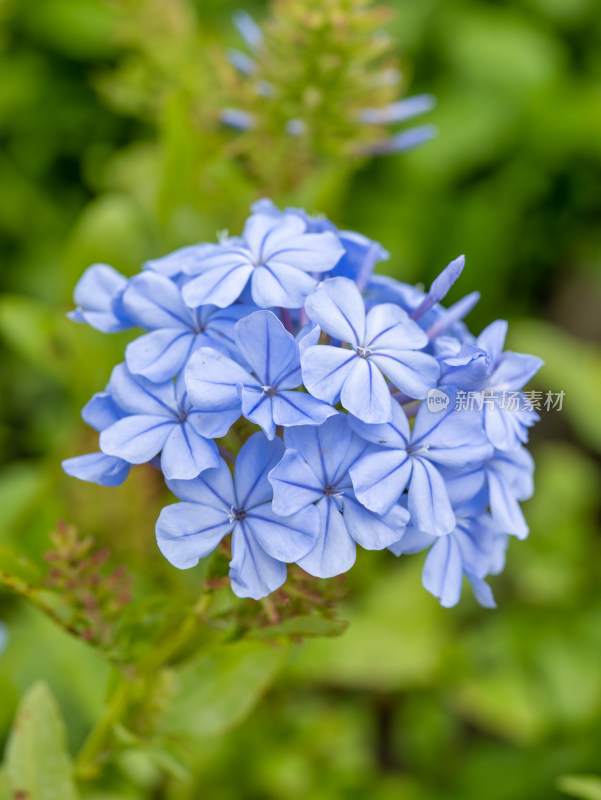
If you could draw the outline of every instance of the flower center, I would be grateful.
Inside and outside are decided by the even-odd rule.
[[[247,515],[247,511],[243,508],[236,508],[232,506],[230,510],[229,519],[230,523],[242,522],[246,519]]]
[[[330,497],[341,496],[342,493],[337,489],[337,487],[326,483],[322,490],[324,496],[329,498]]]
[[[264,386],[262,387],[263,393],[264,395],[268,397],[272,397],[276,396],[278,392],[277,387],[271,386]]]
[[[357,355],[361,358],[368,358],[368,357],[373,351],[368,347],[357,347],[356,350]]]

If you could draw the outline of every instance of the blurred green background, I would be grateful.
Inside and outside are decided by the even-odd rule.
[[[236,645],[229,654],[208,656],[181,680],[190,692],[167,715],[166,730],[176,724],[186,743],[185,769],[141,745],[125,748],[100,779],[80,789],[89,800],[283,798],[399,800],[545,800],[566,796],[600,798],[600,783],[562,779],[567,774],[601,774],[601,7],[596,0],[390,0],[395,13],[387,28],[398,44],[409,93],[433,92],[439,104],[428,120],[439,127],[438,139],[414,152],[354,164],[321,163],[309,180],[272,198],[327,213],[342,228],[355,229],[382,242],[393,256],[383,269],[403,281],[428,283],[450,259],[464,252],[468,266],[449,300],[478,289],[483,298],[468,320],[475,333],[497,317],[510,319],[510,348],[539,355],[547,362],[532,388],[566,392],[563,411],[544,412],[531,440],[537,465],[535,497],[524,508],[532,533],[525,543],[512,542],[505,574],[491,581],[500,609],[482,611],[467,594],[458,608],[444,611],[420,586],[421,555],[398,561],[387,553],[361,552],[339,614],[351,624],[341,637],[308,640],[290,647]],[[151,470],[140,469],[118,490],[82,484],[61,474],[60,459],[96,448],[95,437],[78,418],[80,409],[121,358],[127,335],[108,337],[66,321],[73,286],[85,267],[100,260],[132,275],[144,260],[196,241],[214,239],[216,230],[238,232],[249,206],[266,188],[228,156],[233,139],[208,122],[219,96],[214,60],[226,46],[240,46],[230,15],[241,6],[261,19],[267,4],[213,0],[0,0],[0,345],[2,349],[0,453],[0,544],[40,564],[58,518],[75,524],[135,575],[135,592],[189,598],[200,591],[201,576],[178,573],[161,560],[154,542],[154,520],[166,497]],[[75,753],[103,709],[108,668],[103,658],[10,592],[0,590],[0,618],[9,633],[0,661],[0,749],[6,741],[21,697],[40,678],[50,686],[66,721],[69,746]],[[152,640],[151,616],[142,635]]]

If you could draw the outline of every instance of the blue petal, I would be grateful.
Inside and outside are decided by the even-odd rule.
[[[354,351],[331,346],[319,345],[308,347],[302,356],[302,374],[305,386],[311,394],[319,399],[331,404],[337,402],[344,384],[358,357]]]
[[[405,450],[390,449],[369,452],[356,462],[349,470],[355,493],[359,501],[367,508],[379,514],[386,514],[397,502],[404,490],[410,478],[412,467],[412,463]]]
[[[191,480],[207,469],[219,467],[220,462],[217,447],[213,441],[199,436],[190,425],[185,423],[174,426],[164,444],[161,459],[161,469],[166,479],[174,479]]]
[[[357,357],[342,387],[341,396],[342,405],[355,416],[367,423],[384,423],[392,420],[392,401],[389,388],[382,374],[375,364],[369,359]]]
[[[185,381],[190,403],[196,409],[203,411],[240,408],[237,384],[256,384],[255,379],[239,364],[215,349],[202,347],[191,356],[185,371]]]
[[[478,603],[483,607],[492,609],[497,607],[492,590],[488,584],[482,579],[467,573],[466,576],[470,582],[475,596]]]
[[[322,487],[328,484],[334,485],[349,467],[347,455],[352,448],[354,437],[348,425],[346,415],[338,414],[331,417],[319,426],[303,426],[287,428],[284,433],[286,448],[296,449],[322,483]]]
[[[316,506],[320,516],[320,531],[315,545],[309,553],[298,561],[299,566],[310,574],[320,578],[328,578],[344,573],[352,567],[356,559],[356,545],[348,530],[344,520],[333,499],[324,498]]]
[[[83,408],[81,413],[82,417],[87,424],[98,431],[105,429],[124,416],[124,412],[117,406],[109,392],[101,392],[94,395]]]
[[[329,334],[337,339],[358,346],[363,344],[365,332],[365,309],[363,300],[355,283],[347,278],[340,277],[325,280],[311,296],[306,299],[305,308],[309,318]]]
[[[313,506],[307,507],[295,513],[285,516],[279,516],[274,513],[271,502],[252,508],[245,521],[245,529],[249,530],[266,553],[279,561],[291,563],[306,555],[313,547],[319,532],[320,519],[317,509]]]
[[[489,355],[492,365],[496,364],[501,355],[503,348],[508,328],[508,323],[504,320],[497,320],[484,329],[477,340],[477,346],[486,351]]]
[[[244,387],[239,384],[238,389],[241,405],[243,415],[248,419],[261,427],[268,439],[272,440],[276,432],[276,425],[273,417],[272,398],[266,395],[260,386]]]
[[[365,341],[368,347],[376,353],[380,350],[411,350],[423,348],[428,344],[428,338],[426,334],[409,316],[406,311],[396,305],[389,303],[382,303],[372,308],[368,313],[366,319]]]
[[[413,467],[409,489],[409,496],[408,507],[413,525],[423,531],[435,535],[443,535],[451,532],[455,526],[455,516],[451,507],[443,478],[433,465],[425,459],[416,457],[412,459]]]
[[[495,369],[489,380],[489,387],[513,391],[521,389],[538,371],[545,364],[542,360],[535,356],[510,352],[505,352],[499,360]]]
[[[369,442],[393,448],[406,449],[411,433],[407,416],[398,402],[392,402],[392,422],[374,425],[368,424],[351,415],[348,418],[349,425],[354,432]]]
[[[253,49],[259,48],[263,42],[263,34],[261,29],[252,17],[245,11],[239,10],[233,14],[233,21],[236,27],[247,44]]]
[[[191,326],[191,317],[181,297],[180,291],[177,285],[167,277],[151,271],[147,271],[137,275],[131,279],[123,295],[123,305],[133,321],[138,325],[148,330],[163,328],[184,328],[189,330]]]
[[[323,484],[309,465],[297,450],[287,448],[280,462],[270,471],[268,477],[273,489],[273,498],[272,507],[275,513],[285,516],[297,512],[318,500],[323,496]]]
[[[271,266],[276,264],[283,265],[301,271],[315,273],[320,273],[332,270],[344,255],[345,251],[338,237],[330,232],[321,232],[319,233],[308,233],[282,238],[277,242],[272,235],[267,239],[264,251],[264,261]]]
[[[161,451],[174,425],[174,420],[163,416],[143,415],[131,415],[118,421],[100,433],[100,446],[103,452],[109,455],[117,456],[133,464],[146,463]]]
[[[239,406],[232,409],[220,409],[216,411],[200,411],[193,408],[189,410],[186,420],[187,424],[191,426],[197,434],[205,438],[220,438],[226,435],[231,427],[240,417],[240,409]]]
[[[169,380],[176,376],[185,364],[194,343],[195,335],[187,330],[168,328],[164,328],[149,332],[129,343],[126,348],[126,362],[130,371],[135,374],[139,374],[156,383],[161,383]]]
[[[284,443],[279,439],[269,440],[260,432],[252,435],[243,446],[237,456],[234,473],[234,479],[239,506],[248,510],[272,499],[273,490],[268,478],[268,474],[281,458],[284,452]]]
[[[92,453],[67,459],[62,462],[62,467],[66,474],[84,481],[96,483],[103,486],[118,486],[122,484],[129,474],[130,464],[119,458],[101,453]]]
[[[443,607],[451,607],[457,605],[460,599],[463,579],[463,567],[459,548],[453,536],[442,536],[434,544],[429,552],[424,565],[422,576],[424,588],[437,597]]]
[[[273,385],[279,375],[293,364],[290,363],[297,360],[297,350],[294,338],[271,311],[257,311],[245,317],[236,324],[234,336],[237,347],[262,384],[269,386]]]
[[[520,539],[526,538],[529,532],[528,526],[515,496],[508,485],[497,472],[491,470],[487,472],[491,514],[493,518],[503,532],[514,534]]]
[[[177,406],[173,381],[157,384],[151,382],[141,376],[135,376],[130,373],[125,364],[119,364],[114,368],[107,388],[117,405],[125,411],[131,414],[144,414],[174,416],[177,412]]]
[[[180,248],[164,256],[144,262],[143,267],[144,270],[151,270],[170,278],[174,278],[182,273],[194,274],[197,263],[205,256],[213,251],[219,245],[211,244],[198,244]]]
[[[439,538],[426,533],[410,525],[405,529],[400,539],[387,548],[398,557],[405,554],[413,554],[430,547]]]
[[[218,467],[206,470],[193,480],[168,480],[167,485],[170,491],[180,499],[191,503],[195,503],[220,509],[223,513],[229,515],[232,508],[236,506],[236,498],[231,473],[225,461],[220,458]]]
[[[180,569],[186,569],[196,566],[200,559],[212,552],[222,539],[232,529],[232,524],[223,510],[195,503],[184,502],[170,505],[162,509],[156,524],[156,536],[159,549],[171,564]]]
[[[336,410],[321,401],[302,391],[280,391],[272,400],[273,418],[276,424],[284,426],[315,425],[320,425],[328,418],[336,414]]]
[[[369,550],[380,550],[390,546],[401,538],[409,518],[408,512],[398,506],[396,512],[384,518],[369,511],[362,505],[352,498],[351,494],[345,494],[344,501],[344,519],[348,530],[353,539],[362,547]]]
[[[308,295],[315,289],[317,282],[312,276],[295,267],[277,261],[273,261],[255,268],[251,279],[251,288],[253,301],[261,308],[276,306],[287,308],[297,308],[302,307]]]
[[[230,563],[230,577],[232,589],[238,597],[248,597],[258,600],[273,592],[285,582],[287,574],[286,565],[268,555],[259,544],[245,524],[237,524],[234,530],[232,538],[232,559]]]
[[[193,308],[198,306],[211,304],[223,308],[232,305],[241,294],[253,272],[253,266],[249,263],[248,258],[242,251],[231,249],[220,254],[220,261],[225,263],[206,270],[186,284],[182,291],[183,298],[188,305]]]
[[[370,359],[398,389],[410,397],[420,399],[425,397],[430,389],[435,387],[440,374],[440,367],[435,358],[421,351],[389,349],[376,349]]]
[[[85,271],[76,285],[74,292],[74,300],[78,308],[75,312],[71,312],[68,316],[78,322],[85,322],[102,332],[111,333],[125,330],[132,327],[132,323],[127,317],[117,314],[113,304],[127,286],[127,279],[107,264],[94,264]]]

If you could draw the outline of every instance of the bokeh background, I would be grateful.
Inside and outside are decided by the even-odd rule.
[[[547,364],[530,388],[565,392],[564,410],[544,412],[531,440],[536,463],[536,495],[525,506],[531,537],[510,547],[506,572],[491,580],[499,608],[492,612],[479,609],[467,592],[457,609],[444,610],[420,586],[421,555],[398,561],[387,553],[361,553],[339,615],[351,624],[341,637],[310,639],[289,648],[206,662],[190,683],[185,718],[190,758],[183,775],[139,747],[127,750],[101,780],[80,790],[90,800],[161,798],[363,800],[549,800],[567,796],[597,798],[594,785],[564,779],[569,774],[601,774],[601,6],[597,0],[388,0],[395,13],[385,27],[396,40],[409,93],[432,92],[439,104],[427,119],[439,128],[439,137],[417,151],[354,163],[322,163],[308,183],[275,193],[274,200],[326,213],[341,227],[355,229],[382,242],[393,256],[384,269],[398,279],[427,285],[451,258],[465,252],[468,266],[449,300],[478,289],[483,297],[468,319],[475,333],[497,317],[510,319],[510,349],[538,354]],[[139,469],[119,490],[81,484],[62,475],[60,459],[96,448],[78,414],[90,394],[102,388],[128,339],[123,335],[108,337],[65,320],[73,286],[85,267],[101,260],[130,275],[146,260],[195,241],[214,240],[216,230],[238,232],[249,206],[266,188],[228,156],[229,135],[204,125],[201,110],[218,100],[215,54],[240,43],[230,16],[240,5],[261,20],[267,4],[210,0],[0,0],[0,345],[2,349],[0,453],[0,544],[40,564],[58,518],[75,524],[133,572],[140,591],[192,596],[201,579],[165,566],[154,545],[154,519],[165,498],[150,470]],[[0,640],[7,640],[0,658],[0,748],[6,740],[21,697],[40,678],[49,683],[66,721],[70,748],[75,753],[103,707],[109,667],[100,655],[11,592],[0,589]]]

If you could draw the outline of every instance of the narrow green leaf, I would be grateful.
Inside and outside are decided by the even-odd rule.
[[[566,794],[582,800],[601,800],[601,777],[585,775],[566,775],[559,778],[557,782],[557,786],[559,790]]]
[[[272,682],[284,660],[287,650],[281,647],[271,647],[261,643],[243,641],[226,646],[222,643],[184,666],[174,675],[174,697],[164,718],[164,727],[169,733],[185,735],[186,739],[221,735],[242,722],[251,711]]]
[[[14,797],[25,797],[29,800],[77,800],[78,794],[73,780],[71,760],[67,748],[65,727],[55,700],[46,684],[38,683],[25,695],[18,712],[6,749],[6,773],[10,790]]]

